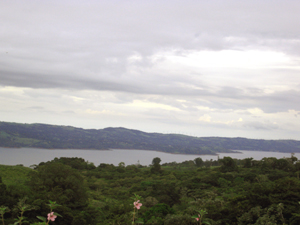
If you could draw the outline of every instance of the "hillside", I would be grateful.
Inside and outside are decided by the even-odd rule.
[[[184,135],[172,134],[148,133],[136,130],[121,128],[89,129],[85,129],[68,126],[61,126],[41,124],[28,124],[0,122],[0,147],[31,147],[52,149],[97,149],[101,150],[108,149],[130,149],[153,150],[161,151],[171,153],[198,154],[214,154],[217,152],[229,152],[232,150],[253,150],[268,151],[291,152],[300,152],[300,141],[290,140],[264,140],[240,138],[206,137],[193,137]]]

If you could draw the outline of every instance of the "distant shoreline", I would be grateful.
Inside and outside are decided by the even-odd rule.
[[[88,149],[82,148],[84,149],[66,148],[65,149],[59,148],[58,149],[52,148],[48,148],[30,147],[4,147],[0,146],[0,148],[15,149],[25,149],[27,148],[45,150],[62,150],[60,151],[69,150],[83,150],[100,151],[108,151],[119,150],[123,150],[144,151],[159,152],[168,154],[181,155],[195,155],[199,156],[204,155],[218,156],[221,153],[242,153],[240,152],[236,152],[240,150],[229,150],[232,152],[218,152],[214,154],[197,154],[193,153],[193,154],[180,153],[166,152],[157,150],[141,149],[119,149],[115,148],[107,149]]]
[[[230,157],[234,159],[252,158],[255,160],[260,160],[265,157],[290,158],[290,153],[269,152],[263,151],[250,151],[236,150],[231,153],[217,153],[214,155],[194,154],[190,154],[168,153],[154,150],[122,149],[96,150],[88,149],[90,150],[74,149],[54,149],[32,148],[12,148],[0,147],[0,164],[7,165],[13,165],[22,164],[25,166],[30,167],[30,165],[38,164],[41,162],[46,162],[55,158],[65,157],[68,158],[81,158],[87,161],[94,163],[94,165],[99,165],[102,163],[118,165],[121,161],[128,165],[132,165],[139,161],[141,165],[150,165],[153,158],[156,157],[160,157],[163,163],[170,162],[180,162],[194,160],[199,157],[204,161],[213,159],[214,160],[221,159],[225,157]],[[300,153],[295,153],[295,156],[300,159]]]

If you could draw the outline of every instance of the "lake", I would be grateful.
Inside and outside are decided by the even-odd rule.
[[[160,164],[173,161],[180,162],[188,160],[193,160],[198,157],[201,157],[204,161],[212,159],[216,161],[218,156],[214,155],[195,155],[173,154],[155,151],[139,150],[122,150],[118,149],[106,150],[88,150],[66,149],[52,149],[26,148],[6,148],[0,147],[0,164],[7,165],[13,165],[22,164],[28,167],[31,165],[52,160],[56,157],[79,157],[93,163],[97,166],[101,163],[105,163],[117,165],[121,162],[123,162],[127,165],[140,163],[142,165],[147,165],[151,164],[153,158],[158,157],[162,160]],[[259,160],[265,157],[277,157],[275,158],[291,157],[290,153],[269,152],[255,151],[238,151],[241,153],[219,153],[219,157],[230,156],[230,157],[240,159],[252,157],[256,160]],[[300,153],[296,153],[295,156],[300,159]]]

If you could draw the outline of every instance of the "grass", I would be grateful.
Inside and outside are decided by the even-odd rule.
[[[21,143],[22,145],[29,146],[34,144],[38,142],[39,142],[39,140],[30,138],[27,138],[15,137],[15,142],[17,143]]]
[[[0,138],[6,138],[10,137],[10,135],[3,131],[0,131]]]

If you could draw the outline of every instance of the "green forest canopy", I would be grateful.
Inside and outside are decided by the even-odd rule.
[[[126,165],[122,162],[117,166],[102,163],[96,166],[80,158],[56,158],[51,161],[41,163],[33,169],[20,166],[0,166],[0,198],[0,205],[4,205],[11,209],[22,199],[26,198],[26,203],[33,209],[24,213],[30,223],[38,222],[36,216],[45,216],[50,211],[47,206],[48,200],[55,201],[61,205],[54,210],[63,216],[58,217],[54,223],[60,225],[86,225],[131,224],[132,219],[133,203],[132,198],[134,194],[141,196],[140,201],[142,205],[136,217],[145,224],[168,225],[197,224],[194,217],[199,211],[207,213],[203,219],[213,225],[248,225],[279,224],[296,225],[300,224],[300,178],[300,161],[291,154],[290,158],[277,159],[272,157],[255,160],[251,158],[240,160],[225,157],[221,160],[204,160],[197,159],[179,163],[173,162],[160,165],[159,159],[153,160],[153,164],[149,166],[133,165]],[[4,214],[4,224],[9,224],[19,215],[17,211],[12,210]]]

